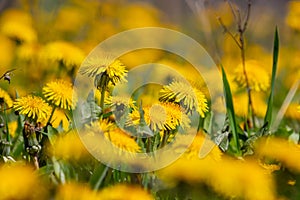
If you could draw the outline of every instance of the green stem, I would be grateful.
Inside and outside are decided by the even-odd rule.
[[[48,123],[49,125],[51,121],[55,111],[56,107],[55,105],[52,110],[49,118],[46,124],[46,128],[48,125]]]
[[[101,91],[101,97],[100,102],[100,106],[102,110],[102,112],[103,114],[104,104],[105,90],[105,88],[102,88]]]
[[[4,105],[4,112],[3,110],[5,119],[6,133],[6,138],[7,142],[6,147],[6,155],[9,155],[10,153],[10,142],[11,140],[9,130],[8,123],[8,119],[6,109],[5,102]]]
[[[101,184],[102,186],[103,181],[105,178],[108,172],[109,168],[110,167],[106,166],[105,167],[102,173],[94,187],[95,190],[100,188]]]

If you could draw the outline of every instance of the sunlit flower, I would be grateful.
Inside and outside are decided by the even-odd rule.
[[[291,119],[300,120],[300,106],[296,103],[290,103],[290,104],[287,109],[285,114],[285,118],[286,117]]]
[[[7,22],[1,26],[1,32],[5,35],[12,39],[23,42],[34,42],[37,40],[37,36],[35,31],[32,27],[22,24],[18,22]]]
[[[34,172],[33,168],[27,166],[15,165],[2,165],[0,168],[0,180],[1,178],[0,187],[0,192],[1,196],[0,199],[6,200],[9,199],[33,199],[31,200],[47,199],[47,193],[44,187],[39,179],[38,174]]]
[[[243,94],[239,94],[233,95],[233,101],[235,113],[237,116],[246,117],[248,113],[248,97],[247,93],[241,93]],[[264,117],[265,114],[267,109],[267,105],[266,101],[263,97],[263,96],[258,93],[251,92],[251,96],[254,112],[254,114],[258,117]]]
[[[268,73],[257,61],[253,60],[248,60],[245,64],[248,81],[250,88],[255,91],[267,91],[267,90],[270,86],[270,76]],[[246,78],[245,78],[242,64],[238,65],[234,73],[234,79],[240,86],[245,88],[246,86]]]
[[[144,113],[144,117],[146,122],[150,127],[153,131],[160,130],[174,130],[180,125],[184,128],[189,128],[190,120],[187,115],[183,112],[177,104],[169,103],[170,102],[162,103],[161,102],[156,104],[150,105],[143,107]],[[138,125],[140,121],[140,114],[138,110],[134,110],[130,115],[129,119],[130,119],[133,124]]]
[[[219,161],[220,159],[221,161],[222,153],[222,152],[218,147],[213,141],[209,141],[209,145],[213,145],[211,146],[204,146],[204,141],[209,139],[205,137],[204,133],[200,132],[198,132],[192,143],[186,150],[184,155],[191,159],[192,158],[197,158],[199,157],[199,153],[201,148],[211,148],[211,150],[206,153],[209,153],[205,156],[209,156],[215,160]],[[182,136],[177,136],[180,137],[176,139],[181,140],[181,138],[185,138],[186,136],[184,135]],[[187,136],[190,137],[192,136]]]
[[[299,19],[300,15],[300,2],[296,1],[289,1],[288,4],[288,13],[285,20],[288,25],[292,28],[296,30],[300,31]]]
[[[75,108],[77,100],[75,97],[77,95],[73,95],[73,89],[72,84],[68,82],[61,79],[61,80],[52,81],[52,82],[45,84],[47,85],[43,87],[43,93],[47,100],[56,106],[61,107],[59,108],[66,109],[70,110],[74,108]]]
[[[41,98],[36,96],[29,95],[27,96],[16,99],[13,105],[13,108],[21,114],[26,116],[28,118],[42,122],[43,121],[48,117],[51,111],[51,107]]]
[[[99,134],[104,134],[105,138],[118,148],[122,150],[124,150],[128,152],[139,152],[141,149],[137,143],[136,143],[135,139],[130,136],[107,119],[102,120],[98,121],[92,123],[91,125],[86,127],[87,129],[87,135],[92,136],[90,137],[96,136]]]
[[[243,161],[241,160],[234,160],[225,156],[220,160],[216,160],[209,156],[207,156],[202,159],[197,158],[191,159],[184,157],[182,157],[170,165],[158,172],[160,178],[171,184],[181,181],[188,182],[189,184],[198,183],[204,183],[218,193],[228,198],[239,198],[252,200],[263,199],[276,199],[275,186],[272,176],[263,169],[256,161],[248,160]]]
[[[39,48],[40,48],[38,44],[32,43],[26,43],[28,44],[24,44],[20,46],[19,46],[16,53],[18,57],[19,58],[23,60],[28,61],[33,60],[38,54]]]
[[[56,138],[53,144],[54,148],[51,148],[50,153],[49,151],[50,154],[55,156],[58,158],[62,158],[66,160],[77,160],[85,158],[89,156],[89,154],[84,146],[81,141],[75,130],[66,133],[62,133],[58,138]]]
[[[87,200],[85,199],[94,200],[99,199],[99,196],[98,196],[96,191],[94,191],[88,187],[88,185],[81,184],[72,182],[62,185],[61,184],[58,188],[58,190],[55,196],[55,199],[60,200],[75,200],[73,199],[80,200]]]
[[[45,62],[51,61],[54,62],[60,62],[64,64],[68,69],[70,69],[75,66],[80,66],[85,57],[85,55],[83,51],[77,47],[70,43],[65,41],[54,41],[56,42],[51,42],[45,45],[41,50],[40,54],[40,58]]]
[[[6,104],[6,108],[11,108],[13,106],[13,102],[11,98],[8,93],[4,90],[0,88],[0,108],[3,102],[4,103]]]
[[[120,81],[126,81],[125,77],[127,73],[127,69],[126,71],[124,64],[119,60],[113,60],[113,59],[112,55],[98,53],[100,54],[96,56],[89,56],[85,62],[82,65],[79,72],[84,75],[86,74],[87,76],[92,77],[101,76],[100,80],[105,78],[105,76],[108,76],[108,80],[114,85],[115,85]],[[104,83],[107,84],[107,80],[103,80]]]
[[[160,92],[160,101],[174,102],[177,103],[182,104],[187,111],[188,112],[195,110],[199,113],[201,117],[205,117],[205,114],[208,110],[207,100],[205,96],[201,91],[196,88],[190,87],[192,86],[185,82],[183,82],[174,81],[168,85],[163,87]]]
[[[59,109],[55,109],[54,113],[53,114],[51,123],[54,128],[58,128],[61,125],[64,131],[68,131],[70,127],[70,123],[68,118],[64,111],[65,110]]]
[[[100,199],[104,199],[111,200],[115,199],[122,200],[134,200],[138,199],[149,200],[154,200],[154,198],[147,192],[145,190],[138,186],[127,185],[123,184],[119,184],[119,185],[110,186],[103,189],[99,191],[99,195]]]
[[[5,12],[1,18],[0,32],[1,32],[8,37],[17,41],[22,42],[28,43],[37,41],[37,34],[32,25],[32,20],[30,15],[29,14],[19,10],[9,10]]]
[[[298,161],[300,158],[300,145],[296,144],[293,143],[287,140],[280,138],[266,138],[268,139],[263,139],[259,141],[258,142],[255,149],[257,153],[261,156],[276,159],[276,160],[281,162],[287,167],[297,171],[300,172],[300,164]]]
[[[122,130],[120,128],[116,128],[106,133],[105,134],[106,137],[117,147],[123,150],[130,152],[139,152],[141,151],[141,147],[137,144],[135,140]]]

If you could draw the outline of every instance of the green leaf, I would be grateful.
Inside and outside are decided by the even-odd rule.
[[[99,189],[101,186],[107,174],[109,167],[104,165],[100,163],[99,164],[95,169],[92,176],[91,175],[90,180],[89,182],[91,187],[95,190]]]
[[[52,146],[54,143],[55,138],[58,136],[58,130],[51,126],[47,126],[47,133],[44,134],[48,134],[47,135]]]
[[[233,150],[239,157],[241,154],[239,142],[239,138],[237,130],[236,120],[235,117],[235,113],[233,105],[232,95],[231,90],[229,85],[228,80],[223,67],[222,66],[222,70],[223,84],[225,96],[226,108],[229,121],[229,125],[231,129],[233,135],[234,143]]]
[[[267,126],[266,129],[269,130],[271,125],[272,119],[272,111],[274,96],[275,80],[277,68],[278,59],[279,49],[279,43],[278,30],[276,26],[274,39],[273,56],[273,64],[272,68],[271,87],[271,91],[268,100],[268,104],[267,109],[264,120],[264,124]]]

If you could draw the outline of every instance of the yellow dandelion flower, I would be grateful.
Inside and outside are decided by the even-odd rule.
[[[106,98],[105,101],[106,104],[117,109],[117,108],[121,107],[122,110],[122,107],[134,108],[136,107],[135,105],[135,101],[131,98],[127,96],[110,96]]]
[[[119,60],[113,60],[112,55],[102,54],[100,52],[98,56],[89,56],[85,62],[82,65],[79,71],[79,73],[83,74],[83,75],[87,74],[90,77],[94,77],[98,75],[103,74],[107,75],[112,84],[115,85],[120,81],[126,81],[125,77],[127,73],[127,71],[125,68],[124,64]]]
[[[199,132],[194,139],[192,143],[187,149],[184,155],[188,158],[191,159],[198,158],[200,150],[202,147],[205,139],[206,141],[207,139],[204,134],[205,133]],[[211,148],[213,149],[205,156],[209,156],[215,160],[219,161],[220,160],[221,160],[222,155],[222,151],[219,149],[217,145],[215,145]],[[183,135],[179,136],[178,140],[185,139],[187,139],[184,137],[193,137],[189,135],[187,136],[184,135],[182,136]],[[211,142],[212,146],[214,144],[211,140],[212,144]]]
[[[65,110],[59,109],[55,109],[55,111],[54,111],[51,123],[54,128],[58,128],[60,125],[61,124],[64,131],[68,131],[69,129],[70,123],[68,118],[64,111]]]
[[[290,119],[292,119],[299,120],[300,122],[300,106],[296,103],[290,103],[290,104],[287,109],[285,114],[285,118],[286,117]]]
[[[0,183],[0,192],[1,196],[0,199],[33,199],[31,200],[47,199],[47,193],[38,176],[31,167],[19,165],[0,165],[0,179],[2,180]]]
[[[115,124],[106,119],[98,121],[92,123],[88,126],[86,126],[87,130],[88,136],[92,137],[98,134],[104,134],[105,138],[118,148],[124,150],[128,152],[139,152],[141,149],[133,138],[126,133],[115,125]]]
[[[88,185],[71,182],[72,183],[67,183],[58,187],[58,190],[55,196],[55,199],[60,200],[75,200],[73,199],[80,200],[87,200],[85,199],[93,200],[100,199],[96,191],[91,190],[88,186]]]
[[[20,46],[19,46],[16,52],[16,53],[18,57],[19,58],[23,60],[28,61],[32,60],[37,57],[39,51],[39,47],[40,48],[38,44],[32,43],[26,43],[28,44],[24,44]]]
[[[248,97],[247,93],[243,93],[241,94],[233,95],[233,101],[235,112],[236,115],[239,116],[243,117],[247,116],[248,112]],[[259,117],[264,117],[265,114],[267,109],[267,104],[264,98],[260,93],[256,93],[252,92],[251,94],[254,111],[254,114]]]
[[[74,96],[72,84],[68,82],[61,79],[61,80],[52,81],[52,82],[45,84],[47,85],[43,87],[43,94],[49,102],[63,109],[67,109],[70,110],[75,108],[77,100],[76,97],[76,92]]]
[[[300,15],[300,2],[298,1],[291,1],[289,2],[288,3],[288,13],[285,20],[287,25],[296,30],[300,31],[299,19]]]
[[[27,43],[29,43],[37,41],[37,34],[32,25],[32,20],[30,15],[29,14],[19,10],[9,10],[5,12],[1,18],[1,21],[0,32],[10,38],[19,41]]]
[[[0,88],[0,108],[3,102],[4,103],[6,104],[6,108],[11,108],[13,106],[13,102],[11,98],[8,93],[4,90]]]
[[[159,103],[143,107],[144,113],[144,117],[147,124],[153,131],[162,130],[174,130],[180,125],[184,128],[189,128],[190,126],[190,120],[186,114],[182,112],[182,111],[178,105],[168,102],[162,103],[164,102]],[[138,110],[135,110],[130,114],[129,123],[131,122],[136,125],[139,124],[140,120],[140,114]]]
[[[234,160],[225,156],[220,160],[216,160],[209,156],[202,159],[189,159],[185,157],[182,157],[172,164],[163,169],[158,172],[160,178],[168,183],[173,184],[179,181],[184,181],[191,184],[196,183],[203,183],[205,184],[218,193],[228,198],[239,198],[253,200],[264,199],[276,200],[275,185],[272,175],[266,172],[256,161],[248,160],[243,161],[241,160]]]
[[[268,139],[263,139],[259,141],[258,142],[255,149],[258,153],[259,155],[268,157],[273,158],[281,162],[287,167],[297,171],[300,172],[300,163],[298,162],[300,158],[300,145],[295,144],[284,139],[278,138],[266,138]]]
[[[270,77],[269,73],[256,61],[254,60],[250,60],[245,62],[247,76],[250,88],[255,91],[267,91],[267,90],[270,86]],[[240,86],[245,88],[246,86],[246,80],[244,75],[242,63],[241,65],[238,65],[234,73],[234,79]]]
[[[50,61],[55,62],[61,62],[69,69],[75,66],[80,66],[85,57],[85,55],[83,51],[77,47],[70,43],[65,41],[54,41],[56,42],[51,42],[45,45],[41,50],[40,54],[40,58],[41,60],[46,62]]]
[[[189,112],[195,110],[199,112],[200,116],[204,118],[205,114],[208,110],[207,100],[205,96],[201,91],[196,88],[191,87],[187,82],[184,82],[174,81],[168,85],[163,87],[160,91],[160,101],[174,102],[176,103],[183,104],[184,108]]]
[[[122,130],[120,128],[117,128],[105,133],[105,136],[117,147],[121,149],[125,150],[129,152],[139,152],[141,151],[141,147],[136,143],[136,141]]]
[[[12,39],[23,42],[29,43],[37,41],[37,35],[34,29],[31,27],[27,25],[22,24],[18,22],[13,21],[9,21],[4,24],[3,23],[0,30],[2,33],[2,34],[7,36]]]
[[[57,138],[55,139],[53,144],[54,148],[50,148],[50,150],[49,154],[56,156],[57,158],[61,158],[67,160],[78,160],[83,159],[88,157],[89,155],[88,151],[85,148],[76,132],[74,130],[63,134]]]
[[[149,200],[154,200],[154,198],[146,191],[142,188],[138,186],[128,185],[123,184],[119,184],[113,186],[107,187],[99,191],[99,195],[100,199],[105,199],[110,200],[114,199],[123,200],[134,200],[138,199]]]
[[[51,108],[42,98],[35,96],[30,95],[16,99],[13,105],[13,108],[21,114],[26,116],[28,118],[42,122],[43,121],[48,117],[52,109]]]

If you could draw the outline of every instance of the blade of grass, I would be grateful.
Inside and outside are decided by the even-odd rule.
[[[221,65],[222,70],[223,84],[225,96],[225,100],[227,113],[229,120],[230,127],[233,135],[235,149],[233,149],[238,156],[242,155],[241,154],[239,142],[239,137],[238,135],[236,122],[234,109],[233,104],[232,95],[229,84],[228,80],[223,67]]]
[[[278,30],[276,26],[274,39],[273,54],[273,64],[272,68],[271,87],[271,91],[269,96],[267,109],[264,120],[264,125],[267,124],[266,129],[269,130],[270,130],[271,125],[272,121],[272,112],[274,95],[275,81],[276,74],[278,61],[279,47],[279,43]]]

